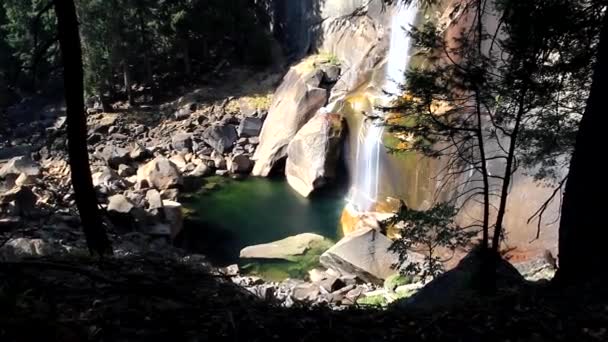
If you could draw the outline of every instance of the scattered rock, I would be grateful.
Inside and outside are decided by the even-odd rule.
[[[217,176],[224,176],[228,175],[229,171],[227,170],[216,170],[215,173]]]
[[[163,208],[165,221],[169,224],[170,228],[170,235],[174,239],[181,231],[183,227],[183,216],[182,205],[178,202],[167,200],[163,200]]]
[[[125,195],[118,194],[108,198],[109,202],[106,210],[110,213],[120,215],[126,215],[130,214],[135,207],[134,203],[129,199]]]
[[[26,257],[35,256],[44,256],[52,254],[58,251],[50,244],[41,239],[15,238],[16,239],[11,239],[0,249],[0,254],[6,257],[10,254],[14,258]]]
[[[230,163],[228,166],[229,171],[233,173],[238,173],[245,174],[250,172],[253,167],[253,163],[250,159],[249,156],[241,154],[242,155],[237,155],[231,158]]]
[[[34,216],[37,212],[36,204],[39,198],[32,191],[30,187],[22,186],[17,186],[12,189],[4,193],[0,194],[0,204],[8,205],[12,207],[11,214],[18,216],[29,217]]]
[[[181,170],[182,170],[186,167],[187,163],[185,159],[183,154],[177,154],[172,156],[168,159],[172,162]]]
[[[260,118],[252,117],[245,117],[240,123],[238,130],[238,135],[241,137],[255,137],[259,136],[262,126],[263,122]]]
[[[11,159],[5,164],[0,169],[0,178],[5,178],[10,175],[21,176],[19,175],[24,174],[27,176],[32,176],[36,177],[40,176],[41,172],[39,165],[35,162],[29,158],[25,156],[19,156]]]
[[[114,169],[118,168],[120,164],[124,164],[128,162],[129,158],[129,150],[125,148],[118,147],[112,144],[105,146],[102,150],[96,153],[96,156],[100,159],[105,161],[108,165]]]
[[[145,147],[138,143],[134,143],[130,150],[129,155],[130,159],[134,161],[142,161],[149,157],[151,155],[150,153]]]
[[[192,139],[191,134],[183,132],[178,132],[177,134],[173,135],[172,140],[172,145],[173,149],[181,152],[183,151],[187,152],[191,152],[193,144],[192,143]]]
[[[238,265],[236,264],[234,264],[220,269],[220,271],[223,275],[231,277],[236,276],[239,274],[240,270]]]
[[[320,290],[318,285],[309,283],[304,283],[299,285],[298,285],[293,288],[292,296],[294,300],[301,301],[314,301],[318,298]]]
[[[102,167],[100,171],[92,174],[92,181],[94,186],[97,187],[103,185],[111,185],[120,179],[118,173],[112,169],[108,167]]]
[[[31,186],[35,184],[39,178],[37,177],[39,176],[29,175],[25,173],[23,173],[19,175],[15,181],[15,185],[20,186]]]
[[[151,189],[146,192],[146,194],[145,198],[148,204],[148,209],[153,211],[154,210],[159,210],[163,208],[163,203],[160,192],[155,189]]]
[[[192,112],[189,107],[183,107],[185,108],[181,108],[174,113],[176,120],[183,120],[189,118]]]
[[[140,188],[153,187],[160,190],[164,190],[180,186],[183,182],[181,173],[175,164],[166,158],[162,157],[156,157],[156,158],[140,167],[137,172],[137,182]]]
[[[218,152],[222,154],[230,151],[233,147],[234,143],[238,140],[238,136],[236,130],[234,126],[230,124],[224,124],[222,125],[214,125],[207,128],[203,133],[203,139],[208,145],[212,147]]]
[[[121,164],[118,168],[118,175],[122,177],[129,177],[135,174],[136,170],[131,166],[130,165]]]
[[[194,170],[189,173],[189,176],[196,177],[205,177],[211,174],[214,171],[205,163],[201,163],[194,168]]]

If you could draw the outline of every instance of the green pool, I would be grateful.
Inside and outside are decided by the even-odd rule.
[[[183,201],[189,215],[183,234],[178,238],[178,244],[192,251],[204,254],[220,265],[238,262],[239,251],[245,246],[269,242],[305,232],[317,233],[334,241],[338,240],[339,228],[339,220],[344,204],[346,186],[341,184],[314,195],[310,198],[303,198],[290,188],[284,179],[250,178],[243,180],[233,180],[226,178],[209,178],[200,192]],[[265,268],[261,265],[275,264],[283,269],[292,264],[279,261],[256,263],[254,268]],[[312,260],[306,260],[305,264],[311,264]]]

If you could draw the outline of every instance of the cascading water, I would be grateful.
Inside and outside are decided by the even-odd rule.
[[[355,174],[348,201],[357,212],[369,211],[378,199],[381,162],[381,155],[385,152],[382,140],[384,128],[380,121],[385,113],[381,111],[375,111],[371,117],[376,119],[366,119],[361,126],[357,142]],[[385,80],[382,88],[386,94],[382,100],[386,103],[390,103],[400,92],[400,86],[405,80],[405,72],[410,59],[411,37],[404,31],[415,24],[416,17],[418,10],[415,4],[407,6],[400,6],[396,8],[396,13],[392,16],[390,44],[388,51]]]

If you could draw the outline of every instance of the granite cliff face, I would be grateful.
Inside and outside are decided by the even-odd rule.
[[[314,93],[319,84],[307,84],[300,75],[299,86],[294,86],[293,67],[275,96],[275,103],[264,126],[253,174],[266,176],[279,160],[288,156],[287,147],[311,119],[326,113],[338,113],[345,118],[347,134],[342,155],[352,181],[355,174],[358,147],[366,133],[364,120],[374,109],[382,92],[386,79],[386,65],[390,51],[391,21],[399,10],[390,7],[382,8],[380,1],[348,0],[328,0],[322,1],[306,0],[292,5],[283,0],[275,23],[283,37],[288,50],[294,52],[291,56],[324,55],[339,63],[340,75],[336,83],[326,88],[326,99],[310,102],[309,91]],[[408,207],[419,209],[429,208],[436,199],[446,199],[454,196],[454,191],[444,191],[438,194],[438,177],[442,169],[443,161],[424,157],[415,153],[392,155],[382,148],[378,157],[378,199],[391,197],[404,199]],[[525,259],[530,253],[538,254],[547,249],[554,250],[557,242],[557,227],[555,223],[543,225],[540,239],[536,239],[536,224],[526,222],[551,193],[553,189],[536,183],[525,171],[518,171],[514,176],[505,222],[508,246],[516,246]],[[421,14],[418,23],[431,17],[446,22],[454,19],[457,0],[446,0],[441,2],[438,12]],[[306,195],[312,190],[311,181],[293,172],[287,175],[296,188],[306,189],[302,193]],[[480,216],[479,205],[470,205],[463,210],[459,218],[463,223]],[[548,209],[545,215],[546,222],[553,222],[558,215],[559,201],[555,201]],[[313,165],[312,154],[299,154],[298,163],[302,165]],[[489,165],[491,172],[500,170],[503,165],[497,160]],[[392,141],[390,134],[384,133],[381,139],[385,145],[390,145]],[[458,36],[458,25],[445,33],[450,36]],[[302,101],[311,105],[299,106]]]

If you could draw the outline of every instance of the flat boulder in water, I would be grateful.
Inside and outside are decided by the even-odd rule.
[[[272,259],[282,259],[289,260],[291,257],[303,255],[317,244],[326,241],[324,237],[317,234],[309,233],[303,233],[280,240],[268,243],[250,246],[243,248],[240,252],[240,258],[247,258]]]

